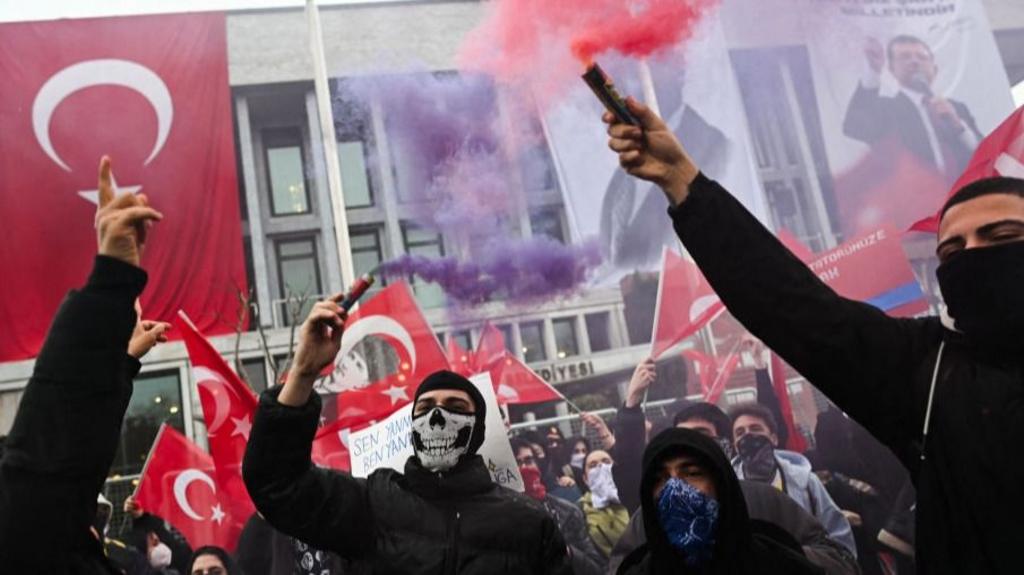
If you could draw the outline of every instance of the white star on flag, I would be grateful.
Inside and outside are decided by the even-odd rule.
[[[218,525],[221,525],[226,515],[223,511],[219,503],[212,507],[211,512],[212,512],[210,520],[218,523]]]
[[[231,417],[232,422],[234,423],[235,427],[231,435],[241,435],[248,441],[252,425],[249,416],[245,415],[243,418],[237,418]]]
[[[134,194],[141,190],[142,186],[138,185],[131,186],[127,186],[123,188],[119,188],[112,172],[111,173],[111,179],[113,190],[116,195],[125,192]],[[98,188],[93,190],[87,190],[79,191],[78,194],[84,199],[94,204],[98,205],[99,192]]]
[[[383,394],[389,396],[393,405],[397,404],[401,400],[409,401],[406,387],[402,386],[396,386],[392,385],[386,390],[380,392]]]

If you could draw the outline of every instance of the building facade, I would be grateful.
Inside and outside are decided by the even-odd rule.
[[[274,380],[288,355],[296,324],[314,297],[344,290],[315,95],[306,18],[301,10],[231,12],[227,17],[229,72],[232,89],[244,248],[261,330],[212,338],[212,342],[230,362],[237,358],[257,392]],[[476,345],[484,319],[501,329],[508,348],[585,410],[617,407],[633,369],[649,351],[650,323],[631,311],[631,301],[657,282],[640,276],[625,280],[621,287],[592,291],[583,296],[527,308],[491,302],[453,320],[446,311],[443,293],[433,284],[412,280],[414,292],[442,343],[452,338],[467,350]],[[344,189],[350,251],[356,276],[400,255],[445,256],[455,249],[450,239],[415,225],[415,211],[402,194],[385,106],[375,100],[351,102],[335,98],[336,139]],[[483,19],[483,6],[476,0],[355,5],[321,9],[328,70],[336,86],[384,68],[409,70],[411,62],[421,75],[455,71],[460,40]],[[761,101],[746,102],[750,131],[766,135],[754,139],[767,206],[802,206],[801,210],[772,214],[775,222],[816,240],[815,249],[835,245],[837,234],[831,220],[828,194],[820,188],[815,158],[805,154],[796,162],[773,161],[788,143],[780,133],[806,137],[793,95],[780,84],[778,107],[760,109]],[[138,474],[160,422],[167,421],[203,444],[204,428],[184,346],[179,341],[155,348],[145,360],[128,413],[113,476]],[[524,193],[506,219],[517,237],[545,235],[563,243],[570,238],[556,176],[531,177],[529,193]],[[1012,84],[1024,79],[1024,11],[994,0],[986,3]],[[8,430],[32,367],[31,361],[0,364],[0,435]],[[652,400],[696,393],[693,371],[681,359],[665,364],[662,380],[674,382],[652,390]],[[822,401],[795,374],[790,384],[799,423],[809,432]],[[753,399],[753,377],[748,360],[729,384],[726,403]],[[513,408],[512,421],[567,414],[566,403]],[[773,64],[784,82],[788,57],[782,52]],[[699,345],[715,347],[714,337],[704,332]],[[496,95],[494,112],[501,115],[506,104]],[[548,152],[543,145],[532,151],[543,159]]]

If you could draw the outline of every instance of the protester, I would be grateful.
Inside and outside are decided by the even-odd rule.
[[[155,568],[163,568],[170,567],[179,573],[187,573],[188,565],[192,554],[192,550],[186,539],[162,518],[147,512],[140,506],[132,495],[124,500],[123,510],[130,518],[131,522],[129,531],[125,538],[128,543],[141,551],[146,553],[150,563]]]
[[[525,431],[517,434],[529,444],[532,449],[546,489],[554,496],[570,502],[576,502],[582,494],[571,476],[571,467],[558,465],[559,457],[552,455],[548,447],[548,438],[535,431]],[[570,474],[567,478],[566,473]]]
[[[883,550],[876,539],[884,527],[901,486],[909,480],[909,475],[893,454],[863,429],[837,409],[831,407],[818,415],[814,434],[816,447],[805,454],[812,464],[813,469],[832,498],[850,521],[858,550],[858,556],[864,575],[874,575],[884,573],[878,557]]]
[[[573,475],[574,483],[582,493],[586,492],[587,488],[584,477],[584,466],[587,455],[591,452],[591,448],[589,440],[585,437],[581,436],[574,436],[567,442],[570,449],[570,464]]]
[[[733,460],[734,470],[739,478],[768,484],[791,497],[802,507],[817,518],[826,529],[831,537],[842,544],[856,556],[856,544],[849,522],[829,495],[819,479],[812,471],[810,462],[799,453],[778,449],[778,425],[770,411],[760,404],[748,403],[735,406],[732,411],[734,445],[737,455]]]
[[[189,575],[245,575],[237,566],[227,551],[219,547],[213,546],[204,546],[195,550],[190,562],[189,570],[188,571]]]
[[[782,573],[790,575],[804,573],[822,573],[821,569],[810,563],[794,540],[778,527],[749,519],[740,485],[727,459],[713,440],[694,430],[672,428],[656,436],[644,451],[641,496],[646,542],[630,554],[618,569],[619,574],[650,573],[724,573],[753,574]]]
[[[530,445],[520,438],[511,438],[511,445],[520,473],[523,479],[526,495],[539,502],[554,520],[568,547],[573,572],[577,575],[593,574],[597,575],[604,571],[605,561],[591,539],[587,529],[587,523],[581,510],[572,504],[549,494],[541,479],[540,471]]]
[[[807,558],[831,575],[854,575],[858,572],[857,559],[845,546],[833,539],[817,520],[789,497],[768,485],[746,481],[739,481],[750,517],[778,526],[795,539],[802,547]],[[642,460],[628,467],[621,462],[637,453],[643,453],[644,439],[643,416],[641,408],[637,406],[620,409],[618,417],[619,437],[615,440],[617,459],[615,480],[624,501],[626,489],[635,489],[639,494]],[[715,405],[705,402],[687,403],[673,417],[674,427],[689,429],[707,437],[718,445],[724,455],[730,452],[731,423],[727,415]],[[625,557],[645,541],[643,514],[637,511],[631,518],[629,526],[612,551],[610,565],[614,570]],[[627,403],[639,402],[652,379],[641,377],[645,369],[638,368],[639,377],[634,378],[627,389]]]
[[[485,435],[486,405],[478,389],[466,378],[445,370],[430,375],[418,386],[411,410],[414,455],[407,460],[403,474],[390,469],[378,469],[365,479],[311,465],[310,453],[321,410],[321,400],[312,390],[316,377],[339,353],[345,318],[338,296],[315,304],[301,328],[299,345],[284,386],[267,390],[260,399],[243,463],[243,479],[257,509],[274,528],[321,550],[333,551],[350,560],[366,559],[374,572],[403,573],[566,573],[570,571],[565,544],[556,525],[539,504],[494,483],[482,458],[477,454]]]
[[[6,451],[0,467],[0,564],[5,572],[88,573],[116,573],[90,529],[97,511],[96,494],[100,491],[119,444],[121,423],[132,392],[132,379],[139,369],[138,358],[127,353],[138,319],[132,306],[146,283],[146,273],[138,266],[149,227],[162,217],[141,194],[114,195],[108,158],[100,162],[99,203],[96,215],[98,251],[90,277],[83,289],[71,291],[57,312],[35,364],[6,443]],[[167,324],[142,324],[142,337],[154,343],[162,338]]]
[[[625,506],[621,504],[618,490],[614,482],[612,471],[615,462],[608,452],[599,449],[589,453],[585,459],[583,481],[586,485],[587,491],[578,503],[585,517],[590,537],[605,558],[609,557],[612,549],[624,532],[629,523],[629,513]]]
[[[1024,179],[987,177],[955,192],[940,214],[937,280],[948,308],[945,318],[895,319],[872,306],[839,297],[786,248],[723,188],[703,175],[659,117],[633,99],[628,105],[643,127],[620,124],[608,113],[610,147],[619,154],[620,162],[632,175],[657,183],[667,195],[677,234],[722,300],[735,317],[847,413],[888,446],[911,471],[918,489],[916,559],[923,573],[1018,573],[1020,548],[1024,547],[1024,531],[1018,527],[1024,509],[1024,460],[1015,456],[1024,433],[1024,406],[1020,357],[1024,348],[1024,289]]]

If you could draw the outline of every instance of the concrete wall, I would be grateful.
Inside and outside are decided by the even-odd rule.
[[[419,69],[442,70],[454,69],[460,40],[481,21],[484,11],[479,1],[462,1],[327,7],[320,9],[329,76],[347,76],[385,70],[406,71]],[[306,16],[303,10],[276,10],[269,12],[244,12],[230,14],[228,18],[229,76],[233,86],[308,80],[313,79]]]

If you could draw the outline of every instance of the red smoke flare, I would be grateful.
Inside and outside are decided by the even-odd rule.
[[[481,25],[470,33],[460,52],[460,68],[483,71],[509,83],[527,83],[541,94],[560,93],[564,87],[578,82],[578,76],[593,59],[609,51],[640,58],[654,55],[674,48],[690,38],[705,15],[719,4],[718,0],[496,0],[490,3],[489,15]]]

